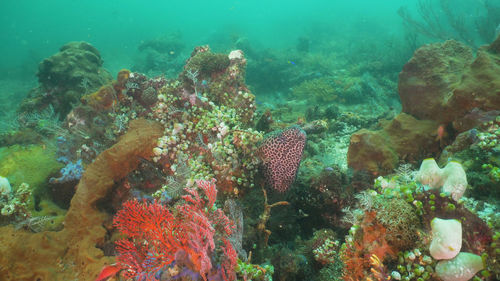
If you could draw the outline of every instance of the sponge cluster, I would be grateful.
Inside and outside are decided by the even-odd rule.
[[[441,169],[433,158],[430,158],[423,161],[416,177],[416,180],[432,189],[442,188],[442,192],[450,194],[453,199],[457,201],[463,196],[468,184],[466,174],[461,164],[457,162],[449,162],[445,167]]]
[[[460,252],[462,244],[462,226],[460,221],[452,219],[448,220],[439,218],[435,218],[431,221],[432,239],[429,250],[432,257],[440,261],[438,263],[435,269],[437,275],[444,281],[465,281],[469,280],[480,270],[484,268],[483,262],[481,257],[472,253]]]

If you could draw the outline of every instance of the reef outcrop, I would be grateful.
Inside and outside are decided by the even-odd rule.
[[[433,120],[441,124],[447,124],[460,118],[475,108],[485,111],[494,110],[500,108],[500,78],[498,74],[500,67],[500,36],[495,42],[478,50],[475,58],[473,55],[473,51],[461,43],[451,40],[441,43],[426,45],[417,50],[412,58],[404,67],[399,76],[399,83],[398,88],[404,112],[421,119]]]
[[[77,103],[80,98],[84,95],[92,92],[108,82],[112,80],[111,74],[103,68],[103,61],[98,50],[90,44],[82,41],[83,42],[70,42],[64,45],[60,48],[59,52],[45,59],[39,64],[39,68],[37,74],[39,86],[31,91],[29,95],[22,103],[20,109],[21,112],[30,112],[39,110],[51,105],[60,116],[65,116],[71,109],[71,104]]]
[[[398,89],[402,105],[402,113],[378,131],[362,130],[352,135],[349,149],[348,162],[349,166],[357,170],[368,170],[374,174],[387,173],[397,166],[398,162],[409,162],[427,157],[437,157],[446,145],[452,143],[455,136],[479,124],[489,112],[500,109],[500,48],[500,36],[492,44],[479,48],[475,57],[470,48],[456,41],[450,40],[445,42],[426,45],[417,50],[414,55],[404,67],[399,76]],[[471,120],[475,116],[480,120]]]
[[[404,113],[400,113],[393,120],[384,122],[381,129],[377,130],[371,130],[363,129],[355,133],[351,137],[350,144],[347,157],[349,165],[356,170],[368,170],[372,175],[387,174],[397,167],[400,161],[409,162],[418,160],[433,155],[439,151],[439,142],[435,140],[435,134],[433,134],[438,126],[436,122],[429,120],[419,120],[408,114]]]

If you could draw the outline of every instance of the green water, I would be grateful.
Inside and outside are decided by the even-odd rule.
[[[499,238],[500,220],[497,212],[500,180],[500,109],[490,93],[499,91],[493,70],[499,62],[492,58],[481,74],[458,78],[448,71],[463,62],[464,68],[455,73],[467,74],[475,53],[498,59],[498,54],[480,47],[493,42],[500,33],[500,0],[227,0],[195,1],[163,0],[0,0],[0,176],[9,178],[13,192],[3,190],[0,203],[13,202],[31,187],[28,202],[15,215],[0,217],[0,227],[15,225],[32,240],[32,232],[49,231],[58,236],[81,175],[97,157],[119,141],[127,131],[129,121],[141,117],[161,121],[164,136],[151,142],[156,145],[153,159],[142,159],[138,168],[123,176],[106,199],[100,194],[98,210],[109,222],[128,198],[151,198],[167,187],[177,186],[176,204],[187,182],[194,186],[194,179],[213,177],[222,185],[216,206],[233,199],[243,206],[246,236],[240,237],[239,250],[254,250],[254,263],[276,268],[275,280],[308,281],[340,280],[342,263],[338,262],[341,243],[351,243],[355,238],[352,225],[366,229],[373,219],[371,203],[387,224],[397,221],[405,226],[398,229],[386,225],[372,232],[385,236],[384,227],[405,238],[387,246],[380,242],[380,254],[390,246],[397,247],[400,257],[385,264],[389,269],[409,275],[397,263],[417,266],[420,258],[408,259],[412,246],[429,256],[426,237],[431,236],[427,211],[438,209],[446,218],[460,218],[469,229],[479,225],[486,234],[480,243],[469,247],[472,252],[498,254],[498,244],[488,244],[496,232]],[[407,74],[405,83],[407,93],[414,87],[436,83],[434,80],[453,87],[458,80],[477,79],[459,86],[484,95],[478,106],[487,113],[467,109],[475,125],[468,128],[449,120],[440,125],[441,119],[429,112],[429,120],[399,113],[410,114],[412,104],[404,111],[400,97],[400,72],[421,46],[436,46],[448,40],[458,41],[451,52],[430,51],[429,69],[417,69],[415,76],[428,71],[436,75],[415,82]],[[414,177],[424,157],[435,157],[442,168],[450,159],[462,162],[463,166],[456,164],[461,185],[467,176],[466,204],[457,203],[438,190],[428,197]],[[275,159],[260,159],[262,150],[256,149],[294,126],[289,133],[303,146],[295,150],[288,182],[274,192],[269,188],[269,204],[263,202],[264,178],[274,174],[261,168]],[[85,41],[97,49],[103,62],[102,68],[95,61],[73,62],[74,68],[83,72],[64,76],[76,81],[51,80],[49,67],[45,67],[54,57],[55,64],[64,65],[59,51],[67,42]],[[93,280],[99,272],[92,265],[76,264],[71,254],[47,265],[52,275],[55,267],[66,277],[75,271]],[[348,151],[358,143],[366,145],[366,158],[352,163],[361,165],[368,161],[378,168],[388,162],[395,167],[356,173],[348,166]],[[422,151],[395,151],[391,143],[406,137],[405,129],[424,132],[416,137],[427,140]],[[107,226],[106,245],[97,245],[108,256],[115,256],[113,245],[117,230]],[[370,264],[388,279],[383,264],[379,267],[369,256],[362,256],[365,268]],[[232,50],[243,49],[245,62],[231,59],[227,56]],[[65,190],[65,166],[77,171]],[[124,68],[129,83],[110,82]],[[360,131],[381,133],[374,139],[352,136]],[[286,200],[270,214],[261,211],[271,203]],[[214,54],[192,52],[196,46],[209,45]],[[89,55],[87,44],[80,44],[75,53]],[[488,270],[499,275],[500,270],[489,259]],[[0,274],[19,268],[0,264]],[[413,148],[414,140],[398,143],[399,147]],[[371,230],[366,232],[366,248],[370,248]],[[104,265],[107,258],[95,257],[95,264]],[[97,90],[104,84],[113,97]],[[407,128],[408,124],[425,123],[422,128]],[[368,154],[386,145],[388,148],[379,154]],[[467,242],[481,240],[467,235]],[[332,251],[324,255],[312,250]],[[492,87],[484,91],[482,83]],[[0,253],[12,253],[0,247]]]
[[[112,72],[129,66],[140,42],[169,32],[180,32],[188,50],[193,46],[201,44],[213,44],[225,49],[231,48],[231,37],[247,37],[253,44],[257,44],[263,48],[284,48],[293,46],[299,36],[323,36],[357,38],[368,35],[373,39],[383,40],[401,35],[401,21],[396,12],[401,5],[412,5],[414,1],[339,1],[316,0],[308,1],[167,1],[56,1],[34,1],[23,0],[19,1],[2,1],[0,17],[0,53],[7,54],[2,61],[2,71],[9,71],[21,67],[35,67],[40,60],[54,53],[63,44],[69,41],[87,41],[99,48],[107,66]]]

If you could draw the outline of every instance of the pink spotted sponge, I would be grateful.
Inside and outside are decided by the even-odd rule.
[[[262,158],[267,184],[279,192],[284,192],[288,190],[290,186],[294,181],[298,170],[306,141],[306,133],[298,126],[292,126],[283,130],[272,132],[266,135],[259,148],[259,154]]]

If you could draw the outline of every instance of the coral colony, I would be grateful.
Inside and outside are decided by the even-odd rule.
[[[447,40],[421,46],[398,66],[391,61],[349,57],[341,40],[324,44],[343,47],[336,54],[302,36],[295,49],[279,52],[258,49],[241,37],[233,43],[239,49],[220,54],[204,44],[187,53],[178,34],[141,42],[137,51],[142,55],[133,71],[122,69],[112,76],[104,67],[100,52],[88,42],[69,42],[39,64],[37,86],[21,102],[14,118],[0,125],[0,280],[13,280],[256,281],[322,281],[333,280],[358,281],[459,281],[500,280],[500,73],[500,37],[477,49],[478,38],[462,33],[464,40]],[[403,8],[398,12],[408,26],[429,28],[436,19],[424,17],[421,23]],[[451,26],[427,35],[435,39],[444,32],[460,32]],[[442,0],[443,14],[452,12]]]

